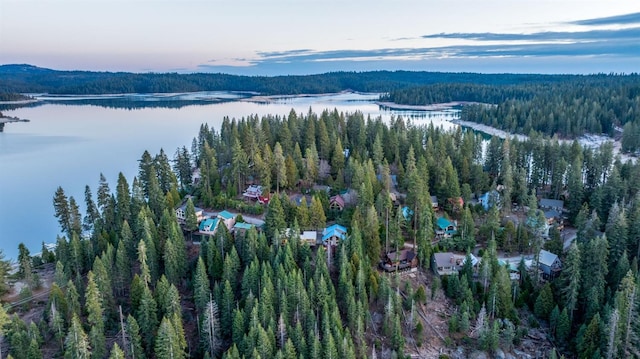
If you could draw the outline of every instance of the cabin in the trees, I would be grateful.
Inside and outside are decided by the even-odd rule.
[[[300,206],[302,203],[302,199],[304,198],[306,202],[307,207],[310,207],[313,199],[311,195],[296,194],[292,194],[289,198],[291,202],[295,203],[297,205],[295,206]]]
[[[545,250],[541,250],[538,257],[538,270],[542,280],[552,280],[556,278],[560,273],[562,266],[561,262],[558,256],[555,254]]]
[[[235,223],[236,216],[233,214],[225,210],[219,213],[218,212],[217,218],[221,220],[225,225],[229,231],[232,231],[232,229]]]
[[[418,264],[417,257],[415,253],[412,249],[405,249],[398,251],[390,252],[386,254],[384,259],[380,263],[379,267],[384,270],[388,272],[399,270],[403,270],[411,268],[416,268]]]
[[[565,201],[546,198],[542,198],[539,203],[539,207],[542,209],[547,210],[555,210],[559,212],[565,211],[564,210],[564,202]]]
[[[439,206],[437,196],[430,196],[431,200],[432,208],[434,210],[438,210]]]
[[[457,233],[457,223],[449,220],[444,217],[439,217],[436,222],[436,230],[435,232],[437,237],[442,238],[449,238]]]
[[[345,201],[344,199],[340,194],[330,197],[329,202],[329,209],[335,211],[343,211],[345,206]]]
[[[432,264],[438,274],[442,276],[447,275],[457,274],[463,267],[466,261],[467,255],[453,253],[451,252],[446,252],[442,253],[433,253],[433,262]],[[471,264],[474,268],[479,264],[479,259],[472,254],[468,254],[471,259]]]
[[[498,260],[499,265],[506,268],[512,281],[516,281],[520,280],[520,272],[518,268],[518,265],[513,263],[512,262],[500,259],[501,260]]]
[[[268,204],[270,197],[269,193],[268,192],[266,196],[263,196],[263,190],[262,186],[258,185],[250,185],[243,193],[243,197],[249,199],[256,200],[258,203],[263,204]]]
[[[526,219],[526,225],[531,228],[539,228],[539,232],[542,237],[544,238],[548,238],[549,236],[549,231],[550,227],[548,222],[546,219],[542,221],[537,215],[536,216],[528,216]],[[537,210],[537,214],[541,214],[539,213],[543,211],[539,209]],[[543,222],[541,224],[540,221],[541,221]]]
[[[318,232],[316,231],[310,230],[312,231],[303,231],[300,236],[300,240],[305,243],[306,243],[310,246],[316,246],[318,241]]]
[[[179,221],[182,222],[186,221],[186,203],[179,206],[181,207],[176,208],[176,216]],[[195,208],[195,212],[198,223],[204,219],[204,213],[203,209],[196,207]]]
[[[202,221],[199,226],[199,232],[202,234],[215,234],[215,232],[220,222],[221,221],[217,218],[207,218]]]
[[[316,246],[318,242],[319,238],[318,232],[314,230],[303,231],[301,234],[299,231],[292,232],[292,228],[286,228],[283,233],[284,241],[291,239],[299,239],[302,243],[306,243],[310,246]]]
[[[478,203],[481,204],[484,210],[487,211],[493,206],[499,206],[500,202],[500,195],[498,191],[494,190],[487,192],[478,197]]]
[[[464,199],[461,197],[452,197],[447,200],[453,212],[460,212],[464,207]]]
[[[402,215],[405,221],[411,221],[412,217],[414,213],[408,206],[404,206],[401,210],[402,211]]]
[[[243,196],[250,199],[258,199],[261,195],[262,197],[262,186],[258,185],[251,185],[243,192]]]
[[[541,199],[539,204],[540,208],[544,211],[544,215],[548,225],[551,226],[555,224],[558,225],[559,229],[562,229],[564,220],[563,216],[564,208],[564,201],[545,198]]]
[[[322,242],[324,246],[329,246],[335,247],[340,241],[345,239],[347,232],[347,228],[343,226],[337,224],[333,224],[323,230],[322,235]]]
[[[240,233],[245,233],[252,228],[256,226],[254,225],[249,223],[241,222],[236,222],[233,227],[233,232],[237,234]]]
[[[192,170],[192,174],[191,178],[192,182],[193,185],[197,185],[200,182],[201,178],[200,168],[197,167]]]

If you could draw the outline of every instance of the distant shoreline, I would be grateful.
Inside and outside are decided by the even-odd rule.
[[[28,100],[9,101],[0,101],[0,105],[17,105],[35,103],[41,101],[37,99],[30,99]]]
[[[457,107],[468,105],[490,105],[484,103],[464,101],[455,101],[443,103],[438,103],[427,105],[409,105],[399,104],[392,102],[375,101],[375,104],[392,109],[401,110],[410,110],[433,111],[438,111],[450,109]]]

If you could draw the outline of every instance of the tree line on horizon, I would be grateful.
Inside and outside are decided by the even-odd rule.
[[[529,135],[534,131],[549,137],[556,135],[562,138],[575,138],[587,134],[603,134],[613,137],[622,130],[622,147],[625,152],[634,152],[640,149],[638,141],[638,128],[640,121],[640,87],[637,74],[630,75],[612,75],[578,76],[559,82],[508,84],[479,84],[475,83],[453,84],[436,84],[393,90],[381,99],[401,104],[420,105],[457,101],[477,102],[463,107],[460,119],[483,124],[514,133]]]
[[[245,76],[220,73],[136,73],[116,72],[60,71],[36,67],[29,65],[0,65],[0,93],[42,93],[75,95],[94,94],[191,92],[202,91],[246,91],[269,95],[333,93],[348,90],[366,92],[385,92],[417,85],[447,83],[499,84],[503,85],[525,83],[549,83],[562,82],[583,76],[571,75],[510,74],[451,73],[439,72],[387,71],[353,72],[333,72],[321,74],[274,76]]]
[[[457,306],[449,325],[451,335],[488,351],[517,344],[526,334],[527,326],[516,309],[527,311],[548,324],[558,350],[585,358],[629,356],[637,349],[637,268],[640,234],[640,165],[615,159],[610,143],[596,150],[535,135],[526,141],[493,139],[487,142],[478,134],[458,128],[449,132],[432,126],[418,126],[397,116],[388,123],[356,113],[332,111],[297,113],[293,110],[286,116],[251,116],[240,119],[225,118],[218,130],[203,124],[192,143],[177,150],[172,159],[162,150],[156,156],[144,151],[131,186],[121,173],[113,190],[102,175],[95,196],[89,185],[85,189],[85,214],[76,200],[60,187],[54,195],[54,209],[65,237],[59,237],[55,253],[42,256],[56,265],[55,280],[42,318],[29,326],[16,316],[0,318],[0,330],[9,344],[9,352],[15,359],[58,355],[66,358],[143,357],[301,358],[372,357],[385,347],[401,358],[409,339],[418,346],[427,335],[414,311],[426,299],[426,287],[412,288],[394,276],[381,275],[374,269],[384,252],[402,248],[404,241],[416,244],[421,268],[429,268],[432,252],[448,250],[468,251],[479,243],[486,249],[477,276],[469,268],[447,279],[431,281],[432,295],[442,288]],[[546,242],[540,234],[541,215],[536,200],[541,196],[565,200],[570,222],[578,229],[577,243],[561,256],[566,267],[558,280],[544,286],[522,269],[520,282],[510,282],[506,268],[497,263],[497,250],[513,253],[535,253],[542,247],[562,253],[562,241],[556,230]],[[174,213],[186,193],[195,196],[186,203],[214,209],[235,209],[250,215],[265,209],[236,200],[248,183],[260,183],[272,196],[266,211],[264,230],[233,236],[223,225],[215,235],[203,237],[198,251],[187,239],[195,227],[192,217],[182,232]],[[284,229],[320,229],[329,221],[349,226],[349,235],[330,258],[322,247],[314,250],[294,237],[283,240]],[[436,195],[448,217],[459,221],[461,234],[432,246],[435,218],[429,196]],[[334,194],[350,188],[356,193],[357,204],[341,213],[328,210],[326,193],[311,190],[318,183],[330,185]],[[500,207],[492,206],[488,212],[472,203],[473,197],[501,186]],[[406,196],[404,202],[415,214],[408,220],[390,195],[394,187]],[[527,207],[527,216],[539,220],[502,224],[503,216],[517,211]],[[310,191],[311,206],[294,203],[286,193]],[[22,250],[21,273],[29,274],[29,255]],[[193,183],[193,168],[199,169],[200,181]],[[447,199],[460,197],[465,201],[462,207]]]

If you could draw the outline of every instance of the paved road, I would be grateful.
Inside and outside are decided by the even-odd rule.
[[[564,228],[561,234],[561,237],[563,241],[563,251],[567,251],[571,244],[575,239],[577,235],[577,229],[573,228]]]

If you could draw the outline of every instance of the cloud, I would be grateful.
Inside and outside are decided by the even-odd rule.
[[[640,13],[632,13],[630,14],[626,14],[608,17],[581,20],[570,22],[570,24],[578,25],[591,26],[614,25],[625,25],[640,24]]]
[[[578,31],[542,31],[530,33],[448,33],[430,34],[415,38],[428,42],[433,39],[458,40],[455,45],[411,47],[395,47],[361,50],[340,49],[320,51],[311,49],[294,49],[283,51],[267,51],[257,52],[255,58],[243,59],[244,72],[276,73],[286,68],[288,72],[315,69],[324,69],[328,71],[344,70],[349,71],[354,68],[358,70],[376,69],[383,64],[389,68],[403,69],[425,67],[435,64],[441,66],[443,61],[468,66],[463,71],[480,63],[500,63],[503,67],[510,60],[526,58],[530,60],[518,63],[532,63],[531,59],[544,60],[548,64],[554,63],[548,59],[561,60],[565,62],[586,62],[593,66],[594,72],[631,72],[629,65],[640,57],[640,13],[584,20],[559,24],[564,27],[569,27]],[[231,70],[231,66],[220,67],[221,63],[211,63],[200,66],[201,70]],[[391,39],[392,43],[411,37]],[[587,69],[589,65],[580,68]],[[460,45],[460,40],[465,41]]]
[[[620,29],[596,30],[565,32],[555,32],[549,31],[526,34],[504,33],[445,33],[425,35],[421,37],[428,39],[441,38],[444,39],[459,39],[481,41],[523,41],[538,42],[542,41],[551,42],[584,41],[604,41],[630,39],[640,39],[640,27]]]

